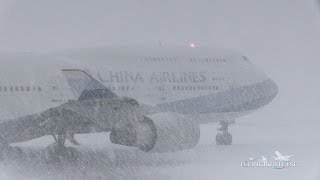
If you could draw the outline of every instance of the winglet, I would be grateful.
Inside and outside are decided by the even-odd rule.
[[[97,98],[109,98],[116,97],[117,95],[106,87],[101,83],[97,80],[92,77],[91,75],[84,71],[79,69],[63,69],[62,72],[65,76],[70,86],[72,91],[76,97],[80,100],[92,99]]]

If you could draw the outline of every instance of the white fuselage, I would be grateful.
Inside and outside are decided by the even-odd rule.
[[[9,119],[40,112],[59,105],[69,100],[78,98],[72,91],[60,70],[65,69],[81,69],[86,71],[111,90],[120,96],[126,96],[134,98],[139,102],[169,110],[172,106],[177,107],[174,111],[183,113],[192,111],[178,107],[175,103],[181,102],[187,104],[189,99],[193,103],[203,104],[205,110],[194,110],[192,114],[211,114],[240,113],[232,107],[225,111],[230,105],[223,107],[223,101],[220,96],[225,96],[227,91],[234,93],[238,88],[241,92],[245,88],[268,80],[267,76],[250,63],[248,59],[240,54],[224,50],[214,50],[198,48],[99,48],[44,55],[37,55],[25,53],[12,55],[0,55],[0,119]],[[213,104],[219,101],[218,105],[208,109],[208,102],[201,103],[202,99],[214,98]],[[271,92],[269,87],[266,96],[271,97],[276,93],[276,89]],[[245,108],[241,113],[253,110],[252,108]],[[253,94],[258,92],[250,92]]]

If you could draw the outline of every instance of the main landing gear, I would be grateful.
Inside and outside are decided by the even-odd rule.
[[[229,121],[220,121],[220,123],[221,127],[217,130],[222,131],[216,135],[216,144],[219,145],[231,145],[232,143],[232,135],[228,132],[228,128],[230,123]]]
[[[80,155],[80,153],[76,151],[76,149],[71,147],[67,147],[65,146],[65,142],[67,138],[67,134],[65,133],[61,133],[57,135],[54,134],[52,135],[54,140],[55,140],[55,143],[46,148],[46,150],[45,154],[47,163],[58,163],[66,161],[69,162],[73,162],[79,159]]]

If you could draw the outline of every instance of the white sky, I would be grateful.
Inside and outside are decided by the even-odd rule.
[[[166,43],[184,43],[193,40],[204,45],[242,49],[253,46],[260,49],[266,49],[272,45],[281,47],[287,44],[306,42],[312,44],[316,43],[315,37],[318,33],[320,28],[317,22],[320,18],[317,13],[314,0],[279,0],[275,1],[237,0],[210,0],[194,1],[190,0],[178,1],[165,0],[159,1],[152,1],[142,0],[132,1],[74,0],[30,0],[26,1],[0,0],[1,4],[1,39],[6,40],[1,42],[3,49],[20,49],[39,50],[68,47],[97,45],[102,44],[122,44],[140,42],[156,43],[159,39]]]

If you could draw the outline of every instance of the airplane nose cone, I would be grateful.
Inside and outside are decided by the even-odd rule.
[[[264,94],[264,96],[271,98],[270,99],[270,101],[274,99],[278,93],[278,87],[276,83],[274,83],[276,82],[270,79],[269,79],[265,81],[263,87],[264,90],[262,90]]]
[[[272,85],[271,84],[272,88],[273,97],[277,97],[276,96],[278,93],[279,89],[276,83],[272,80],[271,79],[272,83],[271,81]]]
[[[251,110],[259,108],[268,104],[277,96],[279,90],[277,85],[273,80],[269,79],[268,79],[264,81],[259,83],[253,84],[253,85],[246,88],[245,89],[246,93],[244,94],[248,94],[247,99],[250,99],[246,101],[245,102],[246,106],[241,107],[247,110]]]
[[[242,102],[242,108],[245,110],[253,110],[259,108],[268,104],[277,96],[279,90],[277,84],[272,80],[271,79],[267,79],[267,80],[260,82],[244,88],[243,96],[247,98],[244,99],[247,99]]]

